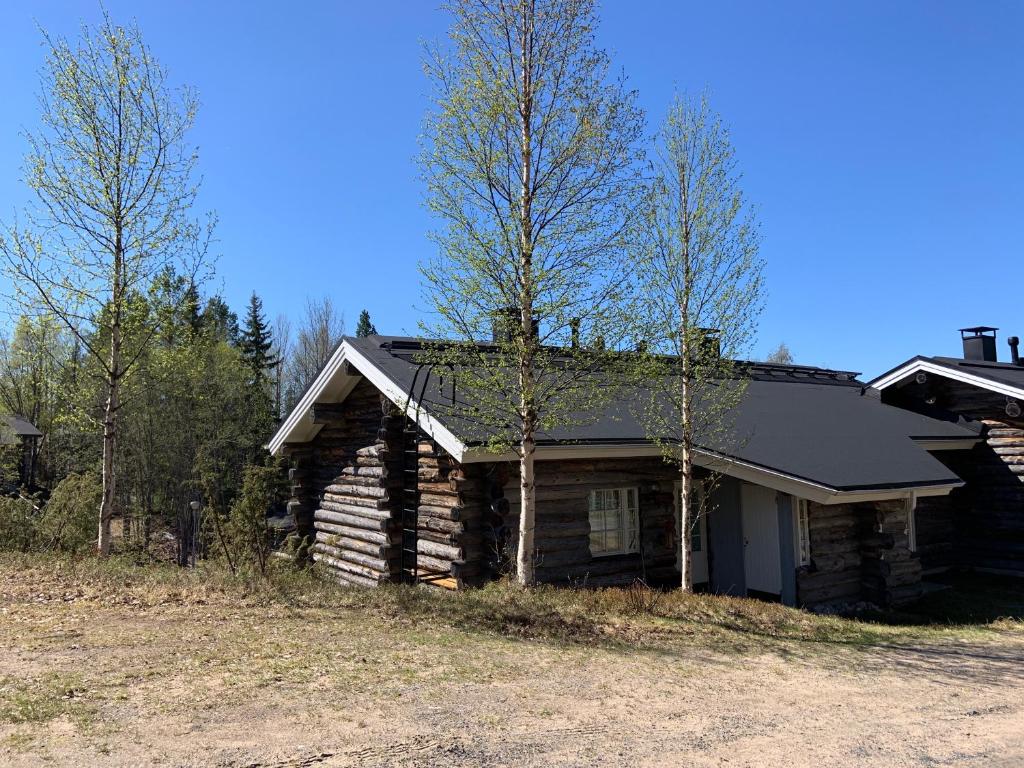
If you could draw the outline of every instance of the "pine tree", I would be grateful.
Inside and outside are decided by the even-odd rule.
[[[240,335],[240,346],[243,358],[253,372],[255,382],[265,380],[268,370],[276,368],[279,362],[272,353],[273,345],[272,333],[263,314],[262,300],[254,292],[250,300],[244,328]]]
[[[378,334],[377,330],[371,321],[370,316],[367,310],[363,309],[359,317],[356,329],[356,336],[360,338]]]

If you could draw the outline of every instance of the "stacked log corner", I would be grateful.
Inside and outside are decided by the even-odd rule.
[[[965,477],[970,493],[968,514],[958,516],[955,533],[958,544],[958,566],[1024,577],[1024,428],[1001,421],[985,419],[985,440],[970,451],[971,465]]]
[[[390,401],[365,380],[360,382],[344,401],[344,408],[319,408],[314,417],[323,426],[309,444],[308,467],[303,470],[310,492],[305,498],[295,500],[313,507],[313,559],[339,582],[350,585],[371,586],[398,580],[400,569],[400,540],[398,506],[401,500],[401,442],[402,420]]]
[[[884,608],[914,600],[921,595],[922,560],[909,548],[907,505],[903,499],[832,505],[810,504],[808,512],[811,564],[797,570],[798,603],[807,607],[830,605],[847,606],[864,600]]]
[[[489,465],[461,465],[431,440],[421,440],[418,444],[417,474],[419,497],[417,532],[417,560],[419,581],[451,589],[479,585],[486,579],[486,573],[482,532],[485,513],[489,506],[489,492],[487,484]]]
[[[907,502],[897,499],[862,505],[869,517],[869,530],[862,535],[861,544],[863,582],[866,598],[871,602],[886,608],[916,600],[922,595],[922,566],[919,556],[909,548],[909,520]]]

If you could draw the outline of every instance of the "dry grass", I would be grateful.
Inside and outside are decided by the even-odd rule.
[[[818,615],[762,601],[674,591],[657,593],[638,587],[619,589],[572,589],[547,586],[524,590],[509,582],[497,582],[484,588],[455,593],[436,589],[392,586],[375,589],[345,588],[306,572],[298,572],[278,562],[267,578],[235,579],[214,561],[192,571],[157,563],[142,565],[121,557],[108,560],[0,555],[0,595],[37,602],[88,602],[143,608],[226,604],[309,613],[310,619],[327,610],[331,616],[370,619],[405,629],[455,629],[510,638],[627,645],[633,648],[664,649],[667,645],[719,641],[719,647],[758,652],[775,644],[792,642],[864,646],[983,635],[987,633],[1024,632],[1017,584],[994,591],[990,583],[971,583],[972,593],[952,590],[928,598],[921,611],[876,616],[863,620]]]
[[[737,669],[767,667],[767,680],[787,680],[793,675],[847,675],[861,667],[865,676],[896,648],[908,648],[899,664],[931,670],[931,657],[917,653],[976,645],[999,647],[1012,656],[1024,641],[1020,619],[994,618],[954,625],[915,618],[900,624],[822,617],[764,602],[668,592],[655,597],[632,590],[520,589],[505,582],[458,594],[424,588],[347,589],[285,567],[275,568],[269,579],[235,580],[214,562],[192,571],[116,558],[107,561],[0,555],[0,646],[8,650],[0,667],[0,762],[35,764],[39,760],[120,764],[144,764],[157,754],[193,761],[206,741],[181,734],[208,727],[231,765],[230,743],[247,740],[246,754],[291,754],[293,733],[331,733],[331,744],[361,744],[371,731],[393,735],[383,712],[418,725],[426,712],[438,710],[436,728],[446,729],[451,718],[475,713],[471,728],[567,717],[581,697],[627,696],[671,682],[661,695],[669,712],[674,692],[694,675],[710,675],[728,686]],[[1005,674],[1005,664],[997,674],[984,667],[971,683]],[[736,691],[749,691],[747,683],[735,682]],[[497,690],[510,701],[493,700]]]

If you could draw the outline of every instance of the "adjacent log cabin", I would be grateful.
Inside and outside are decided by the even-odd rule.
[[[850,373],[810,367],[744,364],[750,385],[735,415],[735,439],[728,447],[705,445],[697,450],[698,493],[707,495],[691,541],[694,581],[700,589],[811,606],[869,600],[880,605],[902,602],[920,593],[921,568],[915,545],[915,509],[926,500],[944,497],[964,483],[929,451],[968,449],[978,441],[976,430],[885,404]],[[518,463],[484,448],[485,439],[451,414],[451,388],[425,373],[420,339],[373,336],[361,339],[346,338],[269,444],[271,452],[292,457],[293,511],[299,532],[314,540],[314,558],[340,582],[363,586],[406,580],[464,589],[510,572],[518,524]],[[627,585],[640,577],[650,583],[677,584],[681,536],[676,475],[624,402],[581,429],[543,434],[537,449],[536,566],[540,581],[575,586]]]
[[[963,358],[916,356],[876,378],[871,385],[880,390],[883,402],[949,421],[958,419],[978,426],[982,439],[969,451],[941,455],[945,463],[965,481],[965,486],[946,497],[929,499],[927,514],[920,517],[917,533],[923,567],[928,571],[970,569],[1024,576],[1024,374],[1015,337],[1010,337],[1011,362],[998,362],[995,328],[982,326],[962,329]]]

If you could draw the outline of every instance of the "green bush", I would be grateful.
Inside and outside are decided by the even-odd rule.
[[[0,497],[0,550],[26,552],[32,550],[36,546],[37,536],[37,530],[40,514],[37,507],[30,500],[20,497],[15,498],[5,497]]]
[[[97,534],[98,514],[102,493],[101,481],[97,473],[88,472],[80,474],[70,474],[58,483],[43,511],[38,527],[38,547],[73,553],[85,551],[94,546]]]

